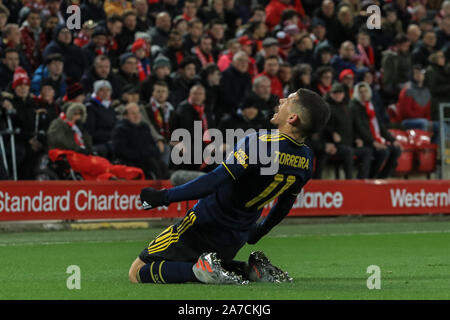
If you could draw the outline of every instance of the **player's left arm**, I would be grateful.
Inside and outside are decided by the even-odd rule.
[[[232,180],[232,178],[223,165],[219,165],[216,169],[205,175],[199,177],[182,185],[169,189],[157,190],[150,187],[142,189],[140,196],[144,209],[148,209],[155,208],[159,206],[169,205],[170,203],[174,202],[199,199],[213,192],[220,185]]]
[[[260,223],[256,224],[254,228],[250,230],[249,238],[247,242],[250,244],[255,244],[264,236],[275,226],[280,222],[287,216],[295,202],[298,194],[290,192],[286,192],[278,197],[278,200],[274,207],[271,209],[267,217]]]

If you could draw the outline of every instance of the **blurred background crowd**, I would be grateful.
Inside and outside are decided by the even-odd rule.
[[[419,129],[429,132],[433,142],[439,142],[439,103],[450,101],[450,0],[395,0],[387,1],[365,0],[180,0],[0,0],[0,88],[2,92],[0,110],[1,152],[0,177],[10,180],[12,167],[16,167],[18,179],[34,179],[49,150],[60,149],[107,158],[110,162],[142,168],[147,179],[166,179],[177,170],[209,171],[213,166],[205,164],[177,165],[171,162],[170,152],[177,142],[171,141],[171,133],[180,127],[194,133],[194,121],[200,121],[204,133],[204,148],[209,142],[207,129],[271,129],[270,120],[280,100],[301,88],[311,89],[324,97],[331,107],[332,115],[327,127],[306,141],[316,155],[314,178],[322,178],[324,168],[331,162],[341,163],[346,179],[385,178],[392,176],[403,149],[389,129]],[[372,13],[366,9],[375,4],[380,10],[379,29],[369,29],[367,22]],[[79,29],[73,27],[79,17]],[[75,6],[80,10],[66,10]]]

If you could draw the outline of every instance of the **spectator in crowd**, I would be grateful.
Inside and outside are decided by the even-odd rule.
[[[326,44],[322,45],[318,45],[314,51],[314,62],[313,66],[317,68],[323,66],[331,66],[331,62],[333,57],[333,49],[330,45]]]
[[[116,74],[120,88],[124,88],[127,85],[139,86],[140,81],[138,74],[138,61],[135,55],[131,52],[127,52],[120,56],[120,68]]]
[[[268,31],[267,28],[266,24],[262,21],[255,21],[250,23],[247,29],[247,37],[252,41],[252,45],[254,42],[257,48],[261,49],[262,47],[262,42],[266,36]]]
[[[205,8],[198,10],[198,17],[204,22],[202,23],[208,24],[211,20],[215,19],[219,19],[223,21],[225,20],[225,10],[223,0],[210,0]]]
[[[250,76],[247,71],[249,66],[249,56],[244,52],[239,50],[233,57],[232,64],[222,73],[222,77],[220,83],[222,102],[222,110],[226,113],[232,113],[238,107],[241,98],[246,96],[251,90],[252,85]]]
[[[177,106],[175,115],[172,126],[174,130],[181,128],[187,130],[191,137],[190,141],[181,141],[177,146],[177,150],[181,149],[189,155],[190,155],[190,162],[182,164],[176,168],[188,170],[199,170],[202,164],[195,163],[193,150],[195,142],[194,139],[194,133],[195,123],[201,123],[203,141],[205,145],[210,142],[210,138],[208,136],[208,132],[211,115],[207,112],[207,108],[204,104],[206,96],[204,87],[200,84],[196,84],[190,89],[188,98],[182,102]]]
[[[333,68],[329,66],[322,66],[317,69],[315,73],[313,84],[313,90],[315,91],[322,96],[323,96],[331,90],[331,88],[333,80]]]
[[[40,141],[44,148],[47,146],[47,138],[45,134],[52,120],[53,120],[59,116],[60,110],[59,104],[55,97],[55,92],[51,78],[45,78],[41,83],[41,89],[38,95],[33,97],[36,105],[36,117],[40,117],[35,124],[36,126],[34,131],[38,133],[37,136],[38,141]]]
[[[186,53],[190,54],[192,52],[192,48],[198,45],[199,45],[200,39],[203,33],[203,29],[204,25],[200,19],[194,18],[195,19],[191,19],[188,23],[188,32],[184,35],[183,36],[183,47]]]
[[[107,17],[108,17],[115,14],[120,16],[127,10],[132,9],[132,3],[126,0],[105,0],[104,5],[104,10]]]
[[[60,101],[61,106],[61,110],[66,110],[68,105],[72,102],[83,103],[85,99],[86,95],[85,95],[83,86],[79,83],[76,82],[68,84],[66,91],[66,93],[62,99],[61,103]]]
[[[141,82],[145,80],[151,73],[150,62],[149,55],[150,57],[150,48],[147,42],[142,38],[138,38],[133,44],[131,48],[131,52],[135,55],[137,59],[138,77]]]
[[[47,45],[47,41],[45,33],[41,27],[41,19],[40,12],[36,9],[30,9],[22,26],[20,30],[21,31],[22,43],[23,44],[22,48],[33,70],[34,70],[41,64],[43,60],[42,56],[44,49]]]
[[[50,15],[43,19],[43,31],[45,32],[46,42],[49,43],[50,43],[53,37],[54,31],[56,28],[59,22],[58,16],[52,15]]]
[[[60,114],[58,118],[54,119],[51,123],[47,131],[48,141],[48,149],[54,149],[71,150],[80,153],[88,155],[93,154],[93,149],[92,138],[86,130],[83,125],[86,121],[87,115],[86,107],[80,103],[70,103],[65,113]]]
[[[430,54],[434,52],[437,41],[436,35],[434,31],[428,31],[424,33],[423,38],[421,42],[416,46],[412,52],[411,60],[413,64],[419,64],[423,66],[428,66],[428,58]]]
[[[361,82],[355,85],[353,98],[350,103],[350,107],[354,123],[356,136],[360,137],[366,147],[372,148],[374,159],[371,165],[370,179],[377,178],[383,179],[389,177],[394,171],[397,166],[397,159],[401,156],[402,150],[400,143],[392,136],[380,120],[374,109],[371,99],[371,88],[367,83]]]
[[[3,53],[2,62],[0,66],[0,74],[2,75],[0,78],[0,90],[3,91],[7,89],[8,85],[12,83],[14,72],[19,65],[19,54],[17,48],[7,48]]]
[[[241,129],[245,131],[251,129],[256,131],[268,128],[268,122],[267,118],[262,115],[258,107],[258,103],[257,99],[253,96],[247,96],[242,102],[239,107],[240,112],[237,112],[230,114],[225,115],[221,120],[218,125],[218,129],[226,136],[226,129],[235,129],[233,130]]]
[[[95,58],[99,55],[108,55],[107,46],[107,41],[108,33],[106,29],[101,26],[97,26],[93,31],[90,39],[87,44],[82,47],[82,49],[86,62],[87,68],[90,68],[94,62]]]
[[[437,137],[439,126],[438,122],[431,122],[431,94],[430,89],[424,86],[425,76],[425,69],[420,65],[413,65],[413,71],[412,80],[406,84],[400,92],[398,101],[396,106],[397,114],[396,120],[399,120],[406,129],[419,129],[432,132],[434,135],[433,140],[435,141]]]
[[[171,77],[172,77],[172,81],[171,92],[172,96],[170,101],[173,105],[177,105],[187,98],[189,94],[191,87],[197,82],[196,77],[196,59],[192,57],[186,57],[180,64],[179,68],[179,72],[174,72]]]
[[[287,96],[291,93],[295,92],[299,89],[301,88],[305,88],[311,90],[312,90],[311,79],[312,69],[311,65],[307,64],[298,64],[293,68],[292,72],[292,76],[290,82]]]
[[[193,19],[198,18],[197,14],[198,10],[196,1],[194,0],[187,0],[184,2],[183,11],[183,18],[188,22]]]
[[[372,157],[372,149],[363,145],[363,141],[354,134],[352,115],[348,105],[348,100],[346,100],[346,92],[347,88],[341,83],[335,82],[332,87],[329,93],[325,94],[325,100],[329,103],[331,114],[326,130],[326,140],[335,145],[336,151],[333,156],[342,163],[346,179],[353,179],[354,160],[354,156],[357,157],[360,165],[357,175],[357,179],[367,179],[369,176]],[[325,163],[329,158],[331,154],[326,154],[320,158],[321,163],[317,166],[323,168]]]
[[[397,13],[395,6],[391,4],[387,4],[384,8],[384,12],[385,18],[382,22],[382,26],[381,27],[383,32],[383,36],[386,40],[387,43],[393,43],[397,34],[403,33],[403,27],[401,22],[398,18]]]
[[[134,42],[137,22],[137,12],[133,9],[129,9],[124,11],[122,15],[123,26],[121,32],[118,37],[118,53],[121,54],[126,52],[128,47]]]
[[[350,69],[344,69],[339,75],[339,82],[340,82],[345,86],[346,90],[346,101],[347,101],[352,98],[353,92],[354,80],[355,76],[352,70]]]
[[[184,52],[181,34],[177,31],[171,31],[168,38],[167,45],[161,50],[161,54],[166,57],[170,60],[170,64],[174,70],[177,70],[179,65],[185,57],[186,52]]]
[[[99,22],[104,20],[106,19],[106,15],[104,10],[102,1],[98,0],[86,0],[81,3],[80,7],[80,11],[84,13],[81,16],[81,22],[83,23],[89,20],[91,20],[95,22]]]
[[[116,114],[114,110],[111,106],[111,93],[112,87],[108,80],[97,80],[93,86],[93,92],[86,104],[87,112],[87,119],[85,127],[91,136],[93,140],[94,151],[100,156],[107,158],[112,158],[113,156],[111,141],[111,133],[116,121]]]
[[[344,41],[341,45],[339,49],[339,54],[334,55],[331,61],[331,65],[334,69],[335,78],[336,80],[344,69],[351,69],[355,75],[361,71],[356,64],[358,58],[356,55],[355,48],[354,44],[350,41]]]
[[[207,26],[207,28],[206,33],[209,34],[212,40],[212,53],[215,61],[217,61],[222,52],[225,48],[226,39],[225,38],[225,28],[224,24],[221,20],[215,19],[214,19],[210,21],[210,22]]]
[[[10,12],[7,7],[2,4],[0,4],[0,38],[3,33],[6,25],[8,21],[9,15],[10,17]]]
[[[256,54],[255,58],[257,67],[259,72],[262,72],[264,68],[264,62],[266,57],[273,56],[278,56],[279,52],[279,44],[278,40],[272,37],[267,37],[262,43],[263,49]]]
[[[375,53],[370,41],[370,36],[368,31],[366,30],[360,30],[357,35],[357,45],[356,47],[359,58],[363,66],[367,67],[370,71],[375,69]]]
[[[200,39],[199,44],[198,46],[193,47],[192,52],[195,56],[199,62],[198,64],[198,68],[199,70],[203,69],[207,65],[215,62],[212,52],[213,47],[212,46],[212,39],[211,37],[207,35],[203,35]]]
[[[171,133],[172,131],[170,126],[172,122],[174,115],[174,108],[170,102],[168,102],[169,92],[169,88],[167,83],[162,80],[159,80],[154,84],[151,98],[150,99],[150,103],[145,106],[145,109],[150,121],[160,135],[169,143],[171,139]]]
[[[156,16],[155,25],[150,31],[150,35],[153,44],[158,46],[162,48],[163,47],[164,47],[167,42],[171,28],[171,20],[169,14],[166,12],[161,12]]]
[[[328,43],[326,32],[327,32],[326,25],[325,21],[319,18],[316,17],[312,19],[311,26],[311,31],[310,36],[315,46],[326,43]]]
[[[218,122],[222,116],[224,112],[221,108],[222,106],[220,102],[221,98],[220,93],[220,87],[221,73],[217,65],[213,63],[206,66],[200,73],[200,81],[204,88],[206,93],[205,104],[208,108],[211,115],[211,121],[210,126],[215,126]]]
[[[127,85],[122,91],[121,99],[120,100],[121,104],[117,105],[114,107],[118,120],[123,119],[123,115],[125,111],[127,105],[131,103],[138,105],[142,117],[142,121],[149,127],[152,137],[161,153],[163,154],[166,140],[161,134],[160,135],[152,123],[149,115],[146,109],[146,106],[140,102],[139,97],[139,89],[131,85]]]
[[[339,48],[343,42],[348,41],[353,41],[356,34],[357,34],[358,30],[353,17],[351,10],[348,5],[343,5],[339,7],[337,14],[337,19],[335,19],[331,25],[328,33],[328,37],[331,44],[334,48]]]
[[[148,2],[145,0],[136,0],[134,3],[137,15],[136,27],[136,31],[147,32],[150,28],[152,26],[152,22],[150,18]]]
[[[15,48],[19,54],[19,65],[25,69],[29,74],[33,71],[31,65],[22,49],[22,36],[18,25],[13,23],[5,25],[2,35],[2,42],[0,43],[0,47],[3,52],[8,48]]]
[[[429,56],[429,65],[427,68],[425,76],[425,86],[430,90],[431,94],[431,108],[430,112],[431,116],[431,120],[436,121],[440,121],[439,112],[439,104],[445,102],[450,102],[450,64],[447,63],[446,58],[443,52],[439,50]]]
[[[410,24],[407,29],[407,30],[406,34],[412,48],[415,48],[417,44],[418,45],[421,38],[422,32],[418,25],[416,24]]]
[[[301,2],[297,2],[294,7],[289,0],[271,0],[265,9],[266,13],[266,23],[271,31],[275,26],[279,24],[282,16],[283,11],[288,10],[286,9],[291,9],[299,13],[301,16],[305,15]]]
[[[271,82],[271,93],[275,95],[280,99],[284,98],[283,91],[283,86],[279,78],[278,79],[279,66],[278,57],[276,56],[265,57],[264,68],[263,72],[256,77],[261,76],[265,76],[269,78]]]
[[[97,22],[96,24],[93,20],[88,20],[83,23],[81,30],[78,33],[74,40],[74,44],[81,48],[87,44],[88,44],[91,39],[93,32],[97,26]]]
[[[305,34],[298,37],[297,36],[293,47],[290,51],[288,55],[287,60],[291,65],[296,65],[302,63],[306,63],[311,65],[314,63],[313,48],[313,41],[309,35]]]
[[[106,22],[106,28],[108,33],[107,42],[107,54],[110,59],[112,67],[115,68],[117,67],[119,62],[118,59],[119,55],[118,37],[121,32],[123,25],[123,21],[120,15],[113,14],[108,16]]]
[[[30,79],[27,73],[20,65],[15,71],[11,88],[12,92],[3,92],[3,99],[2,107],[10,114],[14,128],[18,128],[20,131],[16,137],[16,143],[15,147],[16,151],[17,167],[18,178],[22,180],[33,180],[35,171],[38,162],[38,158],[43,146],[35,134],[36,103],[30,94]],[[3,123],[6,115],[3,115]],[[10,111],[14,111],[12,115]]]
[[[391,48],[383,52],[382,64],[383,74],[383,92],[385,101],[389,104],[396,100],[401,89],[408,80],[412,64],[409,49],[411,44],[405,34],[398,34],[395,38],[395,45]]]
[[[292,66],[288,62],[284,62],[282,63],[281,63],[279,68],[278,77],[280,80],[282,84],[283,88],[283,96],[287,98],[289,90],[289,85],[291,81],[292,77]]]
[[[43,53],[44,59],[50,54],[57,53],[61,54],[66,61],[70,61],[70,63],[64,64],[64,73],[69,77],[76,81],[80,80],[83,73],[85,67],[87,66],[82,50],[77,46],[72,43],[72,35],[69,29],[64,25],[59,25],[55,30],[54,38],[48,45],[45,49]]]
[[[84,89],[85,94],[89,94],[93,92],[93,85],[96,81],[101,80],[107,80],[111,84],[112,88],[112,98],[116,99],[120,96],[120,92],[121,88],[117,77],[111,70],[111,66],[110,59],[105,55],[98,55],[94,60],[92,67],[85,72],[81,79],[81,83]]]
[[[164,81],[168,86],[170,91],[172,80],[170,76],[171,66],[169,59],[162,55],[159,55],[153,62],[152,67],[153,69],[151,75],[141,83],[140,90],[140,100],[147,104],[150,100],[151,95],[153,91],[153,87],[156,82],[160,81]]]
[[[47,55],[45,62],[45,65],[42,65],[36,70],[32,79],[30,91],[35,95],[39,95],[41,88],[41,82],[48,78],[54,90],[56,99],[65,95],[66,89],[66,77],[63,72],[64,68],[64,57],[58,53],[57,53]]]
[[[279,101],[279,97],[271,93],[271,82],[269,78],[265,76],[261,76],[253,80],[252,91],[249,95],[255,100],[260,113],[267,120],[271,119],[274,113]]]
[[[227,42],[227,50],[219,57],[217,65],[220,71],[221,72],[222,72],[228,68],[232,61],[234,54],[237,52],[241,49],[241,44],[239,40],[235,39],[232,39]],[[244,40],[242,40],[246,43],[251,46],[253,43],[246,35]]]
[[[335,9],[335,4],[333,0],[323,0],[320,7],[314,13],[314,17],[316,17],[324,21],[327,31],[331,30],[335,20],[336,20]]]
[[[147,124],[142,121],[142,115],[138,105],[134,103],[127,104],[123,113],[123,119],[116,123],[112,132],[112,147],[115,157],[125,165],[137,167],[141,168],[144,172],[147,179],[169,179],[168,168],[161,159],[161,154],[152,136],[150,129]]]
[[[439,24],[439,28],[436,32],[437,39],[437,43],[436,47],[439,49],[448,49],[450,45],[449,46],[450,40],[450,16],[446,16],[446,17],[442,19],[441,23]]]

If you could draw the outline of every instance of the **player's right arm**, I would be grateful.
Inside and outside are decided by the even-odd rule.
[[[276,204],[272,208],[266,218],[260,223],[256,224],[254,228],[250,230],[249,237],[247,242],[250,244],[255,244],[264,236],[275,226],[280,222],[287,216],[295,202],[297,198],[297,194],[290,192],[285,192],[279,196]]]

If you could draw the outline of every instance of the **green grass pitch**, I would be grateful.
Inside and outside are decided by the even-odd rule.
[[[254,246],[245,246],[236,258],[245,261],[251,251],[259,249],[264,251],[273,263],[288,271],[294,279],[294,283],[276,284],[252,283],[246,286],[225,286],[194,284],[157,285],[153,284],[132,284],[128,282],[128,270],[131,263],[150,240],[160,232],[163,228],[124,230],[71,231],[8,233],[0,233],[0,299],[188,299],[200,300],[205,299],[355,299],[450,299],[450,221],[421,221],[381,222],[375,219],[369,222],[363,219],[358,222],[281,224]],[[65,284],[69,275],[66,271],[69,265],[78,265],[81,271],[81,289],[69,290]],[[381,271],[381,290],[369,290],[366,285],[369,275],[366,268],[371,265],[378,265]]]

